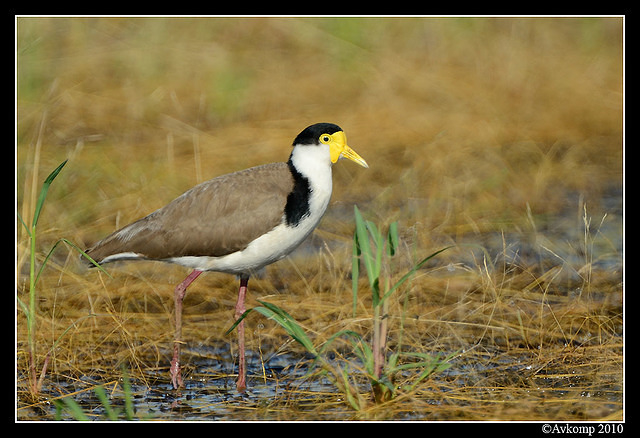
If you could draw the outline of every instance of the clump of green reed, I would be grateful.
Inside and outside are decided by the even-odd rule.
[[[410,369],[423,369],[420,374],[410,387],[412,388],[432,373],[448,368],[447,364],[420,352],[407,352],[397,351],[390,354],[387,361],[386,352],[389,301],[392,295],[427,262],[447,248],[437,251],[421,260],[396,282],[392,284],[391,261],[398,251],[399,241],[397,222],[393,222],[385,235],[372,221],[365,221],[355,205],[354,210],[356,227],[354,237],[352,264],[352,287],[354,315],[358,291],[358,280],[361,262],[365,266],[372,295],[373,317],[373,339],[370,347],[360,339],[354,346],[365,365],[372,387],[375,399],[378,402],[390,399],[395,395],[396,390],[393,380],[394,375],[403,370]],[[398,365],[402,356],[419,360],[415,362]]]
[[[52,183],[67,162],[67,159],[48,175],[43,184],[36,203],[33,218],[29,227],[18,212],[18,217],[25,229],[29,238],[29,298],[27,304],[16,295],[17,302],[25,315],[27,323],[28,353],[29,359],[29,389],[32,395],[38,394],[42,386],[49,362],[51,353],[60,339],[72,326],[66,329],[60,337],[53,344],[45,356],[39,378],[37,376],[36,343],[35,339],[37,315],[36,307],[37,297],[36,285],[49,259],[61,243],[65,243],[95,264],[98,265],[78,247],[67,239],[63,238],[59,239],[49,251],[38,269],[36,269],[36,257],[37,251],[36,247],[37,227],[47,194]]]
[[[396,282],[392,282],[390,260],[397,254],[399,242],[397,222],[392,223],[385,235],[373,222],[364,220],[357,207],[354,208],[356,228],[354,233],[352,267],[352,281],[353,311],[355,316],[358,291],[358,280],[361,262],[364,265],[372,294],[373,318],[373,336],[370,346],[362,335],[351,330],[341,330],[331,336],[321,347],[317,348],[301,326],[284,310],[273,304],[261,301],[262,306],[255,307],[246,311],[227,332],[228,334],[249,312],[254,310],[275,321],[295,340],[315,357],[314,366],[320,366],[322,372],[345,395],[348,402],[354,409],[359,410],[366,404],[366,400],[358,390],[351,369],[359,369],[359,365],[347,363],[343,366],[327,359],[325,354],[334,341],[339,339],[346,340],[352,347],[354,353],[361,362],[364,373],[370,384],[375,402],[379,403],[392,399],[397,393],[398,389],[394,383],[394,377],[400,372],[407,370],[418,370],[419,374],[407,385],[401,389],[410,390],[432,373],[444,370],[449,367],[448,358],[433,357],[425,353],[396,351],[387,356],[387,330],[389,301],[392,295],[428,261],[446,249],[442,249],[426,257],[416,264]]]

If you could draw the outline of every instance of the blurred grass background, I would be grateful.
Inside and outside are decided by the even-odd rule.
[[[41,163],[49,169],[66,157],[73,156],[66,177],[81,180],[83,189],[59,205],[70,213],[70,220],[59,227],[79,230],[81,240],[93,240],[106,230],[93,228],[121,209],[125,222],[162,205],[194,184],[220,174],[266,162],[286,160],[293,137],[308,124],[324,120],[341,124],[354,148],[371,162],[371,170],[365,173],[348,166],[337,166],[336,201],[375,200],[383,218],[398,208],[408,221],[410,201],[427,204],[428,212],[418,214],[437,225],[488,227],[523,216],[528,202],[535,214],[558,211],[565,204],[566,188],[583,192],[596,202],[609,184],[622,184],[622,67],[621,20],[589,18],[555,19],[273,18],[190,19],[186,18],[104,18],[100,19],[26,18],[18,20],[18,174],[26,177],[33,163],[32,144],[42,142]],[[28,190],[18,183],[19,205]],[[132,195],[142,204],[132,210]],[[51,217],[63,219],[50,208]]]
[[[321,254],[310,264],[283,261],[270,269],[268,279],[254,282],[257,294],[303,289],[304,305],[281,295],[276,303],[297,316],[309,316],[309,327],[349,317],[348,273],[349,241],[353,232],[352,205],[357,202],[367,218],[383,224],[399,219],[410,257],[423,256],[451,243],[473,242],[499,250],[510,245],[500,241],[512,233],[542,242],[558,255],[560,270],[577,272],[581,283],[606,295],[595,303],[562,299],[559,305],[570,329],[552,320],[558,317],[530,293],[548,293],[558,267],[549,262],[534,269],[521,263],[519,273],[499,278],[483,270],[482,261],[457,275],[418,284],[420,291],[413,314],[429,314],[429,328],[417,323],[408,338],[421,345],[452,335],[463,346],[467,337],[438,327],[436,320],[458,318],[497,333],[512,330],[512,339],[568,339],[587,326],[600,330],[602,344],[620,335],[622,291],[621,268],[594,271],[598,257],[621,259],[622,224],[620,202],[623,180],[623,18],[16,18],[17,101],[16,164],[17,209],[28,223],[42,179],[65,158],[70,160],[51,188],[40,222],[42,251],[63,236],[83,247],[168,202],[197,183],[225,173],[268,162],[287,160],[293,138],[305,127],[320,120],[340,124],[351,145],[371,166],[367,171],[344,161],[335,166],[333,203],[313,239]],[[109,329],[140,350],[155,352],[158,362],[166,361],[156,343],[171,343],[171,290],[186,272],[181,268],[142,264],[117,268],[114,281],[78,270],[79,261],[60,253],[56,268],[41,280],[43,318],[52,329],[42,342],[50,341],[75,317],[107,307],[113,321]],[[236,285],[230,276],[209,275],[188,294],[192,314],[205,315],[207,324],[219,324],[222,332],[230,325]],[[53,369],[66,369],[86,347],[86,368],[99,361],[90,347],[105,336],[95,324],[88,330],[92,335],[61,354]],[[17,292],[24,292],[27,236],[17,227]],[[440,265],[460,263],[463,250],[446,254]],[[563,244],[581,263],[567,270],[568,255],[558,251]],[[594,218],[590,237],[584,227],[584,207]],[[480,289],[482,305],[494,303],[478,315],[474,294]],[[613,231],[604,236],[597,233],[596,224],[613,224]],[[344,308],[323,293],[343,294]],[[595,236],[605,254],[593,254]],[[513,295],[523,300],[515,313]],[[163,313],[160,319],[151,321],[153,312]],[[499,298],[507,288],[510,301]],[[295,305],[308,306],[296,315]],[[208,342],[199,333],[193,339]]]

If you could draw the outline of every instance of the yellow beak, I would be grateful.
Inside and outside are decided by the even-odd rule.
[[[369,167],[365,160],[361,157],[352,149],[347,145],[346,136],[343,131],[338,131],[331,135],[332,140],[329,144],[330,148],[331,163],[336,163],[341,158],[346,158],[366,168]]]

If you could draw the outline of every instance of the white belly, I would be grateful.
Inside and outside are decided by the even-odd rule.
[[[271,231],[259,237],[250,243],[245,249],[220,257],[198,256],[187,256],[170,258],[165,261],[204,271],[215,271],[236,274],[249,274],[258,271],[266,266],[283,258],[295,249],[309,236],[319,223],[327,208],[331,194],[331,186],[328,190],[319,190],[317,186],[310,204],[310,213],[299,222],[297,226],[290,226],[284,223],[277,226]]]

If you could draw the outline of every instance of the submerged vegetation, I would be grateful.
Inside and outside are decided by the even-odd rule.
[[[213,18],[17,18],[16,275],[16,419],[21,420],[133,419],[210,420],[623,420],[624,413],[622,19],[616,18],[362,18]],[[246,306],[257,310],[245,315],[249,370],[247,394],[234,391],[234,337],[224,334],[233,326],[237,284],[232,276],[208,272],[189,288],[184,304],[184,390],[174,392],[167,377],[172,343],[173,286],[185,275],[183,267],[143,262],[87,271],[78,260],[78,251],[122,225],[150,213],[197,183],[224,173],[287,158],[292,137],[305,125],[321,121],[337,122],[370,166],[365,172],[342,162],[334,166],[334,194],[327,214],[311,238],[291,256],[267,268],[265,277],[253,279]]]

